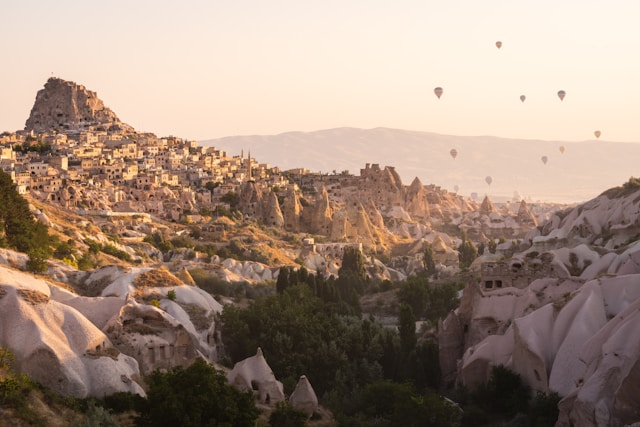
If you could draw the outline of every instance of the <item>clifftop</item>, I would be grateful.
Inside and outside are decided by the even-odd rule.
[[[25,130],[32,130],[36,132],[42,132],[53,129],[78,130],[84,129],[101,130],[132,129],[129,125],[122,123],[115,113],[104,105],[95,92],[87,90],[84,85],[79,85],[74,82],[64,80],[59,78],[50,77],[43,88],[37,92],[35,103],[32,108],[30,115],[25,124]]]

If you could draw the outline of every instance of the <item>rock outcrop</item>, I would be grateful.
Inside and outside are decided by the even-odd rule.
[[[244,391],[253,391],[257,400],[261,403],[273,405],[276,403],[285,399],[282,383],[276,379],[272,371],[263,355],[261,348],[258,348],[256,355],[248,358],[236,363],[231,371],[226,375],[229,383]]]
[[[318,400],[313,388],[305,375],[302,375],[299,379],[294,390],[289,398],[289,402],[293,407],[302,411],[310,417],[318,410]]]
[[[102,100],[98,98],[96,93],[88,90],[83,86],[70,81],[66,81],[59,78],[51,77],[46,83],[43,89],[38,92],[29,117],[25,125],[25,130],[32,130],[36,132],[42,132],[53,129],[64,130],[71,130],[92,129],[99,130],[132,129],[119,120],[115,113],[105,106]]]
[[[640,189],[628,187],[609,191],[591,201],[553,216],[528,235],[523,246],[525,250],[513,257],[502,272],[491,272],[479,285],[469,284],[465,291],[461,306],[442,323],[440,330],[441,357],[456,358],[463,340],[465,351],[458,364],[458,381],[472,388],[488,379],[491,366],[502,364],[517,372],[534,391],[557,392],[562,398],[557,426],[584,425],[618,426],[636,424],[640,419],[640,396],[638,385],[640,358],[639,334],[640,313],[640,243],[637,239],[640,216]],[[516,283],[529,273],[534,279],[531,283],[516,287]],[[443,371],[450,375],[454,363],[443,363]]]
[[[100,329],[71,305],[65,304],[64,300],[70,297],[69,293],[32,276],[0,266],[0,346],[10,349],[15,354],[16,368],[38,382],[62,394],[83,398],[91,396],[100,397],[117,392],[130,392],[144,395],[144,391],[138,383],[140,375],[138,364],[134,358],[120,352]],[[96,313],[94,319],[100,321],[101,316]],[[96,307],[99,311],[105,309]]]

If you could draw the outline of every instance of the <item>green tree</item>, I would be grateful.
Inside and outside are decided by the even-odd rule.
[[[467,269],[477,257],[478,252],[477,249],[471,241],[466,239],[466,232],[463,236],[462,241],[459,247],[458,247],[460,267],[463,269]]]
[[[430,392],[423,394],[418,393],[412,385],[404,383],[396,383],[388,381],[380,381],[368,385],[363,389],[358,391],[353,405],[337,415],[340,425],[347,425],[357,427],[374,426],[391,427],[399,426],[408,427],[448,427],[459,424],[461,413],[457,407],[434,393]]]
[[[0,233],[3,237],[1,240],[11,247],[21,252],[28,253],[32,250],[38,250],[37,255],[46,258],[51,257],[50,238],[48,234],[48,228],[43,224],[36,221],[31,212],[27,200],[18,193],[9,175],[0,170],[0,224],[4,225]]]
[[[225,374],[215,369],[199,358],[187,368],[177,367],[166,373],[155,371],[149,378],[149,390],[147,396],[147,404],[143,406],[140,417],[137,421],[136,426],[194,426],[222,426],[253,427],[260,411],[255,407],[254,397],[251,392],[242,392],[227,383]]]
[[[233,210],[237,209],[237,208],[239,201],[239,195],[232,191],[223,195],[220,200],[225,203],[229,204],[230,208]]]
[[[528,413],[531,427],[553,427],[558,419],[559,413],[558,402],[559,404],[560,399],[559,395],[555,392],[547,394],[538,392],[535,397],[530,401]]]
[[[279,270],[278,276],[276,282],[276,289],[278,293],[282,293],[288,288],[290,284],[289,277],[292,270],[288,267],[283,266]]]
[[[487,246],[489,251],[489,253],[494,254],[496,253],[497,247],[497,242],[493,239],[489,239]]]
[[[444,318],[448,315],[450,311],[458,307],[460,300],[458,294],[459,286],[452,283],[446,283],[444,284],[436,285],[429,288],[428,302],[426,312],[426,318],[435,324],[439,319]]]
[[[405,304],[410,306],[414,315],[419,318],[422,318],[428,305],[429,299],[429,282],[427,278],[423,276],[409,276],[401,283],[398,292],[398,299],[401,304]]]
[[[295,408],[288,403],[282,401],[277,403],[275,408],[271,413],[269,417],[269,425],[272,427],[303,427],[307,425],[307,415],[302,411]]]
[[[347,273],[351,273],[352,277],[353,277],[364,283],[366,279],[366,272],[363,253],[359,248],[352,246],[346,246],[343,253],[342,264],[338,272],[339,277],[340,277]]]
[[[415,324],[416,320],[411,307],[406,304],[401,304],[399,312],[398,325],[401,344],[402,349],[405,355],[408,355],[415,348],[417,341]]]
[[[427,275],[431,276],[437,273],[434,256],[433,250],[431,246],[427,245],[425,249],[423,258]]]
[[[210,191],[212,191],[219,186],[220,186],[220,182],[217,182],[209,181],[205,184],[205,188]]]

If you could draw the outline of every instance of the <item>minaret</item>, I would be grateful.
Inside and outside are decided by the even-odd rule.
[[[252,171],[251,158],[250,150],[249,149],[248,156],[248,179],[250,182],[253,181],[252,175]]]

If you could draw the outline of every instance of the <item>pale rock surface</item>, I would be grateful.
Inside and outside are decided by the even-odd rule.
[[[227,372],[227,378],[229,383],[244,391],[253,391],[256,397],[259,402],[273,405],[277,402],[285,399],[282,383],[276,379],[263,354],[260,347],[255,355],[236,363],[231,371]]]
[[[139,372],[137,361],[117,351],[107,336],[75,308],[54,300],[48,284],[44,281],[27,274],[0,266],[0,346],[7,347],[15,354],[17,370],[27,374],[36,381],[60,393],[77,397],[102,396],[116,392],[129,392],[145,395],[138,382]]]
[[[289,398],[289,403],[295,408],[301,410],[311,417],[318,408],[318,400],[314,390],[306,376],[302,375],[299,379],[294,390]]]
[[[126,129],[131,129],[131,127],[121,122],[112,110],[105,107],[103,101],[98,98],[95,92],[87,90],[84,86],[57,78],[51,77],[37,94],[36,99],[25,125],[25,130],[32,130],[40,132],[52,129],[72,129],[76,130],[90,126],[102,125],[105,129],[115,127]]]

